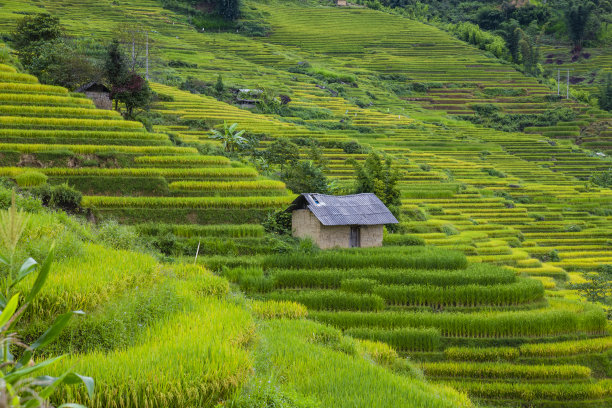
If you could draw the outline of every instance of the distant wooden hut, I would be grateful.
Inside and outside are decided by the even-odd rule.
[[[112,109],[112,101],[110,98],[110,90],[102,83],[93,81],[80,87],[75,91],[78,93],[84,93],[88,98],[92,100],[97,108],[101,109],[105,109],[109,110]]]
[[[346,6],[348,5],[346,0],[335,0],[337,6]]]
[[[382,246],[384,224],[397,224],[399,222],[375,194],[367,193],[342,196],[338,196],[310,193],[306,193],[299,196],[286,211],[292,211],[292,230],[293,236],[302,238],[309,237],[322,249],[337,247],[345,248],[352,247],[371,247]]]

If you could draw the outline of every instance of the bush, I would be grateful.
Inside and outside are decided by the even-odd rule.
[[[45,174],[32,170],[28,170],[16,176],[15,179],[19,187],[23,188],[36,187],[45,184],[49,178]]]
[[[69,213],[78,213],[81,209],[82,193],[71,187],[66,184],[62,184],[55,186],[50,186],[46,184],[32,189],[32,194],[36,197],[40,198],[44,206],[54,209],[60,209]]]
[[[269,213],[266,218],[262,223],[264,230],[268,233],[282,235],[290,235],[292,232],[292,214],[284,210],[277,210],[277,211]]]

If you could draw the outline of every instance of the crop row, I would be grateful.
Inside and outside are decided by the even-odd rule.
[[[19,116],[0,116],[0,125],[7,126],[45,127],[78,128],[107,128],[111,129],[115,128],[134,129],[139,129],[144,127],[140,122],[119,120],[93,119],[56,118],[23,117]]]
[[[101,131],[86,131],[64,130],[47,130],[25,129],[0,129],[0,137],[29,138],[72,138],[77,139],[81,138],[90,139],[99,139],[103,140],[112,139],[141,139],[168,140],[167,135],[156,133],[150,133],[142,131],[111,131],[107,132]]]
[[[382,297],[388,304],[406,306],[448,306],[465,307],[518,305],[542,300],[544,293],[542,282],[532,279],[522,279],[515,283],[508,284],[485,286],[469,284],[460,286],[442,287],[423,285],[412,285],[408,286],[398,285],[384,286],[380,285],[373,288],[373,293]]]
[[[135,146],[113,145],[88,145],[66,144],[24,144],[2,143],[0,146],[0,151],[16,151],[24,153],[49,152],[58,151],[69,151],[82,154],[91,154],[109,152],[114,152],[132,154],[171,154],[176,153],[183,154],[197,151],[195,148],[170,146]]]
[[[43,104],[47,105],[60,106],[93,106],[93,102],[89,99],[83,98],[76,98],[68,96],[53,95],[31,94],[9,93],[5,93],[2,91],[7,91],[0,88],[0,103],[36,105]]]
[[[510,284],[516,281],[515,273],[508,269],[486,264],[474,264],[463,270],[425,270],[377,268],[367,267],[363,269],[285,269],[268,271],[274,278],[276,287],[281,288],[340,288],[342,280],[357,278],[369,279],[381,284],[394,285],[422,285],[443,286],[466,285],[474,284],[481,285]]]
[[[0,82],[0,92],[20,92],[43,93],[68,94],[68,89],[58,86],[49,85],[45,85],[30,83],[20,83]]]
[[[454,381],[445,383],[461,391],[467,392],[471,397],[490,399],[514,399],[521,400],[522,404],[527,401],[540,400],[568,401],[577,400],[590,400],[606,398],[612,396],[612,380],[605,380],[594,384],[587,383],[572,384],[568,383],[560,384],[541,384],[521,382],[517,383],[505,383],[497,382],[493,383],[483,382],[464,382]]]
[[[257,174],[256,170],[249,168],[173,168],[166,169],[162,168],[128,168],[118,169],[92,168],[85,167],[81,168],[61,168],[41,168],[36,170],[50,176],[107,176],[152,177],[185,178],[189,177],[216,178],[246,178],[255,177]],[[6,176],[13,177],[29,169],[25,168],[17,167],[4,167],[0,169],[0,176]]]
[[[459,361],[487,361],[506,360],[511,361],[521,357],[534,358],[545,357],[552,358],[583,354],[601,353],[612,349],[612,336],[607,337],[551,343],[532,343],[524,344],[517,348],[507,347],[493,347],[481,348],[459,347],[450,347],[445,350],[445,354],[448,359]]]
[[[115,111],[104,110],[100,109],[86,108],[59,107],[39,106],[26,106],[4,105],[0,105],[0,114],[5,115],[31,116],[42,117],[67,117],[67,118],[75,116],[80,117],[91,117],[108,118],[112,120],[122,120],[122,117]]]
[[[585,366],[573,365],[518,365],[507,363],[437,362],[423,363],[422,367],[426,375],[441,378],[463,377],[467,378],[496,379],[508,380],[513,379],[536,380],[580,380],[588,379],[591,375],[591,369]]]
[[[346,334],[356,338],[383,342],[391,346],[396,350],[405,352],[410,351],[414,351],[429,352],[434,351],[440,347],[440,334],[438,330],[432,328],[426,329],[408,328],[393,330],[387,330],[364,328],[355,328],[344,331]]]
[[[464,255],[457,251],[442,250],[429,247],[384,247],[371,249],[362,248],[358,249],[336,250],[322,251],[316,254],[307,254],[297,253],[269,256],[265,258],[263,263],[264,269],[280,268],[287,269],[320,269],[329,268],[348,269],[372,267],[396,268],[443,269],[461,269],[467,267],[467,261]]]
[[[252,191],[265,190],[272,190],[283,191],[286,187],[283,182],[274,180],[255,180],[253,181],[238,181],[222,182],[200,181],[182,181],[170,183],[169,186],[170,190],[185,191],[206,191],[206,192],[246,190]]]
[[[82,200],[82,206],[89,208],[229,208],[235,209],[238,208],[259,208],[280,207],[289,205],[294,198],[293,196],[272,197],[260,197],[256,196],[248,197],[120,197],[98,196],[84,196]]]
[[[347,310],[370,311],[379,311],[385,308],[385,303],[383,299],[377,295],[361,294],[352,293],[330,290],[317,290],[313,291],[295,291],[273,292],[266,295],[267,299],[275,300],[292,301],[300,303],[304,305],[310,310]]]
[[[150,224],[140,224],[136,227],[141,234],[163,236],[171,233],[179,237],[185,238],[200,237],[242,238],[251,237],[263,237],[264,233],[264,228],[258,224],[229,224],[207,225],[188,225],[166,224],[152,223]]]
[[[422,312],[412,313],[390,312],[372,313],[350,312],[314,312],[310,315],[317,320],[344,329],[359,327],[374,327],[391,329],[409,327],[433,327],[439,329],[443,336],[450,337],[498,338],[517,337],[540,337],[579,333],[600,334],[604,332],[606,325],[606,318],[604,312],[598,308],[580,313],[567,310],[541,310],[530,312],[470,313],[442,313]]]
[[[230,160],[223,156],[211,156],[197,155],[178,156],[142,156],[135,158],[134,162],[140,164],[205,164],[228,165],[230,164]]]

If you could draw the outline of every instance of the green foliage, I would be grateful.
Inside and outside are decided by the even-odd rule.
[[[285,165],[293,166],[299,161],[299,147],[288,139],[286,138],[279,138],[273,141],[268,148],[263,153],[263,157],[271,164],[280,166],[281,173],[283,172]]]
[[[46,283],[53,259],[53,250],[51,249],[42,265],[30,257],[18,268],[13,268],[13,255],[15,248],[13,246],[10,259],[0,256],[0,263],[12,269],[10,273],[1,277],[2,291],[0,298],[0,343],[3,351],[0,355],[0,375],[3,380],[0,384],[0,395],[4,397],[3,406],[9,407],[46,407],[48,402],[58,387],[76,384],[85,385],[87,395],[92,398],[94,390],[94,382],[92,378],[83,376],[68,370],[62,371],[57,377],[40,377],[41,372],[59,361],[64,356],[57,356],[44,360],[34,361],[35,353],[55,341],[74,314],[82,314],[82,312],[68,312],[57,317],[38,339],[28,346],[18,338],[19,332],[17,324]],[[19,235],[24,222],[23,215],[16,211],[14,204],[2,218],[3,231]],[[15,292],[17,286],[29,276],[33,276],[37,271],[35,279],[20,303],[20,295]],[[11,231],[6,231],[7,226],[11,226]],[[3,234],[3,239],[6,240],[7,236]],[[14,235],[11,239],[19,238]]]
[[[587,299],[592,302],[600,302],[606,304],[612,304],[612,265],[601,265],[597,272],[588,273],[584,274],[585,283],[570,284],[572,288],[575,289]]]
[[[611,188],[612,186],[612,169],[599,173],[595,174],[596,175],[591,176],[591,181],[595,184],[602,187],[607,188]]]
[[[385,330],[365,328],[355,328],[349,329],[344,333],[353,337],[370,340],[383,342],[390,345],[396,350],[405,352],[410,351],[423,351],[428,352],[437,350],[440,346],[440,334],[438,330],[434,329],[424,329],[408,328],[392,330]]]
[[[66,184],[62,184],[54,186],[45,184],[43,185],[32,189],[31,191],[33,195],[41,200],[44,206],[55,209],[60,209],[69,213],[78,213],[81,209],[82,193]]]
[[[449,25],[448,29],[460,39],[475,45],[482,49],[490,52],[498,58],[508,58],[508,50],[506,47],[505,41],[500,37],[482,30],[477,25],[467,22],[463,22],[455,25]]]
[[[585,2],[570,0],[567,7],[564,11],[564,14],[566,21],[567,30],[570,38],[573,43],[575,50],[581,51],[584,41],[589,39],[598,32],[599,22],[594,14],[596,8],[594,3],[590,1]]]
[[[607,111],[612,111],[612,74],[608,73],[605,77],[600,86],[598,98],[598,103],[600,108]]]
[[[292,231],[292,213],[284,210],[278,210],[273,212],[268,213],[267,217],[262,223],[264,230],[268,233],[282,235],[291,235]]]
[[[316,193],[327,194],[329,191],[329,183],[322,169],[311,161],[302,161],[290,166],[281,174],[281,178],[288,188],[295,194],[308,193]]]
[[[399,207],[402,204],[400,199],[401,195],[397,185],[400,179],[400,173],[397,169],[393,168],[393,161],[391,157],[382,158],[378,153],[370,153],[370,154],[363,165],[352,159],[346,161],[354,167],[356,180],[355,182],[354,193],[374,193],[389,209],[399,221],[400,216]]]
[[[215,140],[219,140],[223,143],[223,147],[225,151],[231,153],[237,150],[239,150],[246,146],[247,141],[243,135],[246,131],[244,130],[237,131],[238,124],[236,122],[229,126],[224,120],[222,132],[216,129],[212,129],[210,132],[211,135],[210,138]]]
[[[13,45],[18,52],[21,60],[25,65],[29,65],[30,61],[34,56],[37,48],[41,45],[59,38],[62,32],[59,18],[44,13],[37,14],[26,16],[19,21],[12,35]]]

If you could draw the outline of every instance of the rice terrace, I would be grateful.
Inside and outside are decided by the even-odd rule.
[[[181,408],[612,408],[612,2],[603,0],[0,0],[0,407]]]

